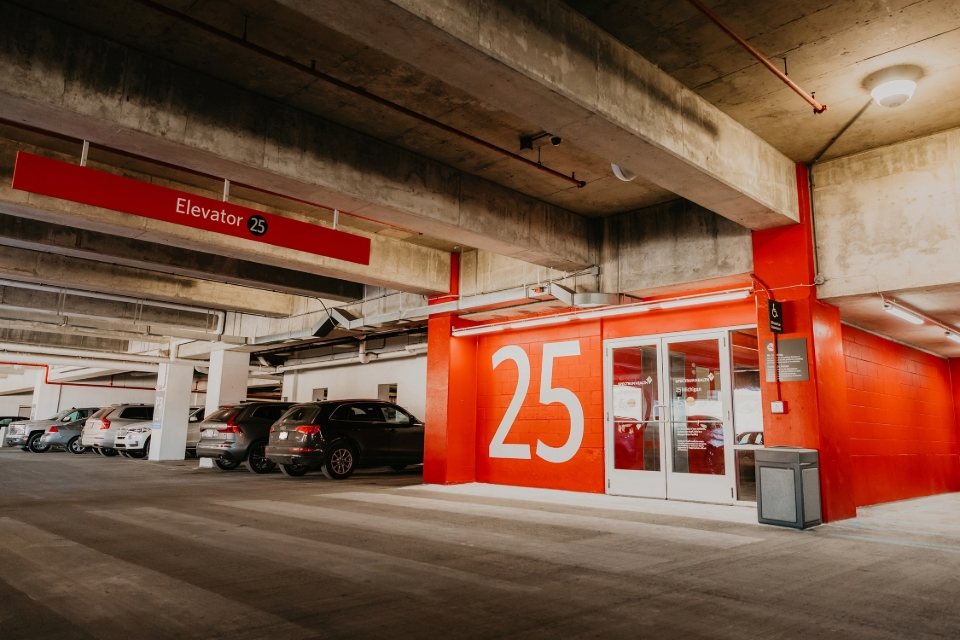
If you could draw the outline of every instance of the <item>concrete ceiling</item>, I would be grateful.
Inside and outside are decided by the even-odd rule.
[[[872,105],[822,158],[838,157],[960,126],[960,111],[955,106],[960,98],[960,3],[950,0],[806,0],[802,2],[770,2],[766,0],[706,1],[707,5],[739,34],[781,67],[786,56],[789,77],[830,107],[826,113],[814,116],[810,107],[688,2],[681,0],[565,0],[569,5],[796,161],[810,162],[870,99],[864,80],[875,73],[893,66],[910,65],[921,76],[913,99],[895,110]]]
[[[187,25],[130,0],[75,2],[68,0],[33,0],[15,3],[67,23],[215,77],[564,208],[588,216],[602,216],[652,205],[677,198],[673,193],[639,178],[627,183],[615,178],[608,161],[565,142],[553,147],[546,137],[535,142],[535,150],[521,152],[525,157],[589,183],[583,189],[341,89]],[[240,37],[246,31],[249,41],[305,64],[315,63],[317,69],[507,150],[520,154],[520,137],[540,134],[542,130],[512,115],[496,109],[401,62],[271,2],[251,0],[164,0],[165,5]]]
[[[931,322],[916,325],[883,311],[883,300],[878,293],[830,298],[823,300],[838,307],[843,321],[859,327],[945,357],[960,357],[960,344],[948,339],[945,335],[945,329]],[[885,298],[900,304],[904,308],[915,311],[960,333],[960,307],[956,304],[960,296],[960,285],[952,284],[942,286],[911,289],[884,293]]]

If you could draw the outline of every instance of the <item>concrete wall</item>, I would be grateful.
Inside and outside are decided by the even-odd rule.
[[[28,418],[30,412],[29,408],[32,402],[32,394],[22,394],[20,395],[0,396],[0,415],[7,416],[21,415]],[[19,411],[19,407],[29,407],[23,412]]]
[[[289,372],[284,375],[283,397],[299,402],[311,401],[313,389],[327,388],[329,400],[353,398],[377,398],[379,384],[398,384],[398,403],[419,418],[424,420],[426,401],[426,355],[412,357],[320,369]]]
[[[744,275],[753,271],[753,256],[750,230],[687,200],[676,200],[664,204],[604,219],[601,258],[601,287],[604,292],[643,295],[680,291],[694,284],[698,287],[746,282],[750,279]]]
[[[960,281],[960,235],[956,232],[960,221],[960,128],[877,149],[816,165],[813,170],[815,215],[820,272],[827,281],[818,289],[821,298],[953,283]]]

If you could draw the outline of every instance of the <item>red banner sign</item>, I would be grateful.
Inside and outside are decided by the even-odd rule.
[[[16,189],[213,232],[365,265],[369,264],[371,241],[367,238],[267,213],[84,167],[18,151],[12,187]]]

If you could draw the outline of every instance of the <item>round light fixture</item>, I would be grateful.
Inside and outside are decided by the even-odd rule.
[[[912,96],[916,88],[916,81],[905,79],[898,79],[885,82],[872,89],[871,94],[874,99],[879,105],[892,108],[900,106],[909,100]]]
[[[627,182],[634,180],[636,178],[636,174],[625,169],[616,164],[611,163],[611,167],[614,174],[619,180]]]

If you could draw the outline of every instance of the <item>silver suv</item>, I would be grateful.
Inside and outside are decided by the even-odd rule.
[[[96,453],[110,457],[118,455],[118,451],[114,447],[116,434],[119,429],[139,422],[152,421],[154,409],[153,405],[135,404],[119,404],[102,408],[87,419],[81,435],[81,445],[92,449]]]
[[[19,446],[26,450],[40,453],[48,451],[52,443],[41,440],[49,428],[55,427],[65,433],[72,433],[80,428],[84,421],[92,413],[98,408],[70,408],[59,412],[52,417],[42,420],[12,421],[8,427],[5,440],[7,446]]]

